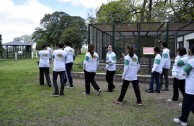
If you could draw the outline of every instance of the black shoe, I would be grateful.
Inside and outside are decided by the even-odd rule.
[[[154,93],[160,93],[160,91],[154,90]]]
[[[149,93],[153,93],[155,91],[151,90],[147,90],[146,92]]]
[[[151,89],[146,89],[145,92],[149,91]]]
[[[65,95],[63,94],[65,93],[60,93],[61,96]]]
[[[51,83],[50,84],[49,82],[48,87],[51,87]]]
[[[115,85],[113,85],[112,89],[115,89]]]
[[[101,91],[101,90],[100,88],[97,92],[97,95],[100,95]]]
[[[104,91],[107,92],[113,92],[113,89],[112,91],[108,90]]]
[[[58,92],[55,92],[51,95],[55,97],[59,96],[59,93]]]

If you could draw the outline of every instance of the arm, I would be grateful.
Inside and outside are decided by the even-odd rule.
[[[189,74],[192,69],[192,66],[188,63],[183,67],[183,71],[182,69],[181,73],[184,77],[185,76]]]
[[[126,58],[124,61],[124,71],[122,77],[122,79],[124,79],[126,75],[127,71],[129,67],[129,62]]]
[[[84,70],[87,62],[88,62],[89,58],[86,54],[84,60],[83,64],[83,68]]]

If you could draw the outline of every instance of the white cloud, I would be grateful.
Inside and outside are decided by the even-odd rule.
[[[46,6],[42,5],[37,1],[39,0],[26,0],[24,4],[20,5],[15,5],[14,0],[0,0],[0,34],[2,34],[3,43],[9,42],[13,40],[14,37],[20,37],[21,35],[28,34],[32,34],[35,28],[39,26],[40,21],[46,13],[52,13],[53,11],[52,9]]]
[[[101,6],[103,2],[104,3],[108,3],[108,0],[57,0],[60,2],[71,3],[72,5],[79,6],[83,6],[87,8],[94,8],[94,9]]]

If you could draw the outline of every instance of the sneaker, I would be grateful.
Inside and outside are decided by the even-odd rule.
[[[101,91],[101,90],[100,88],[97,92],[97,95],[100,95]]]
[[[65,87],[71,89],[74,87],[68,86]]]
[[[59,93],[57,92],[55,92],[51,95],[54,97],[55,97],[59,96]]]
[[[64,94],[65,93],[60,93],[60,96],[63,96]]]
[[[177,100],[167,99],[168,102],[173,102],[177,103],[179,101]]]
[[[179,124],[180,122],[181,126],[187,126],[187,123],[185,122],[180,121],[178,118],[174,118],[173,121],[178,124]]]
[[[142,102],[135,102],[135,105],[142,106],[143,105]]]
[[[88,93],[84,92],[82,93],[85,95],[90,95]]]
[[[113,103],[118,104],[120,104],[121,106],[122,102],[121,102],[117,99],[113,101]]]
[[[48,87],[51,87],[51,83],[50,84],[49,82]]]
[[[160,91],[155,90],[154,93],[160,93]]]
[[[145,91],[148,93],[153,93],[154,91],[149,89]]]

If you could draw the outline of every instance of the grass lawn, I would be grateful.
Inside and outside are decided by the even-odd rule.
[[[20,60],[2,61],[1,59],[0,64],[0,126],[119,126],[178,126],[172,122],[173,117],[176,117],[180,115],[181,107],[176,103],[170,103],[166,101],[166,98],[171,98],[172,94],[172,86],[170,87],[171,91],[167,92],[163,92],[159,94],[147,94],[143,91],[149,86],[146,84],[142,84],[140,85],[142,96],[143,103],[144,105],[140,107],[133,104],[135,100],[134,92],[132,86],[130,85],[123,105],[116,105],[112,103],[112,100],[118,97],[120,90],[119,82],[118,84],[115,81],[116,89],[113,93],[109,93],[105,92],[107,88],[106,82],[97,82],[102,89],[102,93],[98,97],[92,87],[91,89],[91,93],[88,97],[82,94],[84,90],[84,80],[78,78],[74,79],[75,89],[64,89],[65,96],[55,97],[50,96],[53,92],[53,85],[50,89],[47,85],[40,86],[38,82],[38,74],[39,76],[38,66],[35,60]],[[188,120],[189,126],[194,126],[194,117],[191,112]]]

